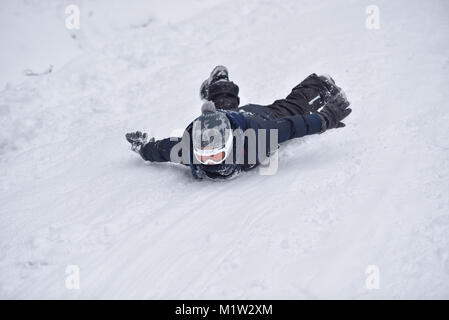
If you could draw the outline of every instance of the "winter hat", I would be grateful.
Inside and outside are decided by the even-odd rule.
[[[231,152],[233,143],[232,126],[225,112],[221,111],[217,111],[213,102],[207,101],[201,106],[202,115],[195,119],[192,126],[193,150],[196,158],[203,164],[218,164],[223,162]]]

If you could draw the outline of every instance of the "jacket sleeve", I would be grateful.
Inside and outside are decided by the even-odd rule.
[[[166,138],[164,139],[148,143],[141,149],[140,153],[143,159],[147,161],[156,162],[170,162],[170,157],[171,149],[180,142],[181,142],[182,138]],[[179,153],[183,151],[179,150]],[[182,156],[181,154],[178,156]]]
[[[291,139],[297,138],[321,132],[323,123],[321,116],[316,113],[311,114],[291,116],[269,121],[260,121],[252,119],[248,119],[248,123],[247,124],[248,128],[259,129],[278,129],[278,143],[281,143]]]

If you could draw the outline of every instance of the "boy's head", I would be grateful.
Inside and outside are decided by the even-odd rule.
[[[210,165],[216,165],[224,162],[231,152],[233,145],[233,137],[231,124],[225,113],[221,111],[217,111],[213,102],[208,101],[203,104],[201,109],[202,115],[194,120],[192,129],[193,151],[197,160],[203,164]]]

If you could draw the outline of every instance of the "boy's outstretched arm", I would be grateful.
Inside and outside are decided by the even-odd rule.
[[[268,121],[259,121],[252,119],[249,120],[248,127],[256,130],[256,136],[257,134],[257,130],[260,129],[272,130],[274,129],[278,131],[278,143],[281,143],[291,139],[302,137],[306,135],[310,135],[316,133],[320,133],[323,127],[323,121],[321,117],[317,114],[310,114],[308,115],[298,115],[285,117],[274,120]]]
[[[305,115],[300,115],[287,117],[276,120],[273,122],[277,122],[274,127],[278,126],[279,134],[279,142],[283,142],[287,140],[317,133],[321,133],[329,129],[344,127],[346,125],[342,122],[352,111],[349,107],[350,103],[343,96],[336,96],[331,98],[322,109],[321,111]]]
[[[281,143],[291,139],[297,138],[317,133],[321,133],[329,129],[344,127],[344,122],[340,122],[350,114],[352,110],[348,108],[350,103],[345,99],[341,97],[335,97],[330,99],[322,109],[321,111],[305,115],[300,115],[285,117],[270,121],[259,121],[252,119],[249,120],[248,127],[255,129],[257,132],[257,129],[278,129],[278,143]],[[269,139],[267,139],[267,150],[269,151]],[[267,132],[267,138],[269,137]]]
[[[126,134],[127,141],[131,143],[131,149],[137,153],[141,155],[144,160],[154,162],[167,162],[171,161],[170,158],[171,149],[183,139],[181,138],[168,138],[156,141],[152,137],[148,142],[147,137],[147,133],[135,132]],[[181,149],[179,152],[181,153]]]
[[[143,146],[140,152],[140,154],[144,160],[154,162],[171,162],[170,156],[172,148],[180,142],[181,142],[182,138],[166,138],[161,140],[150,142]],[[183,155],[179,154],[179,158]],[[181,150],[178,151],[181,153]]]

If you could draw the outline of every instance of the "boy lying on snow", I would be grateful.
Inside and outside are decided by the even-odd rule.
[[[229,80],[228,71],[225,66],[217,66],[212,71],[209,78],[204,81],[200,89],[200,95],[204,103],[202,107],[202,115],[193,121],[186,129],[182,138],[168,138],[156,141],[153,137],[148,141],[148,135],[139,131],[126,134],[126,139],[132,144],[132,150],[140,154],[144,160],[155,162],[178,162],[189,166],[194,177],[199,178],[207,177],[212,179],[232,177],[243,171],[254,168],[277,150],[278,144],[291,139],[322,132],[334,128],[340,128],[346,126],[341,121],[351,113],[345,94],[330,77],[313,74],[297,85],[287,97],[267,106],[249,104],[239,108],[238,86]]]

